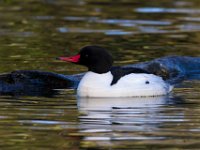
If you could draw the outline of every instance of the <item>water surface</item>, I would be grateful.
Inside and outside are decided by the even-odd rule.
[[[72,74],[87,71],[84,67],[76,66],[55,60],[54,58],[58,56],[75,54],[82,46],[96,44],[103,46],[110,50],[116,60],[114,65],[124,65],[151,60],[155,58],[171,55],[175,55],[200,56],[200,2],[197,0],[164,0],[160,1],[154,0],[148,1],[144,0],[126,1],[120,0],[116,1],[106,0],[101,1],[83,0],[47,0],[43,1],[33,0],[27,0],[23,2],[18,0],[0,1],[0,72],[8,72],[21,69],[30,70],[40,70],[66,74]],[[199,89],[200,83],[197,79],[192,81],[187,81],[177,86],[171,94],[164,97],[109,99],[78,99],[74,90],[60,90],[58,95],[45,97],[25,96],[21,96],[17,95],[0,97],[0,135],[1,139],[0,144],[0,149],[162,149],[199,149],[200,129],[200,98]]]

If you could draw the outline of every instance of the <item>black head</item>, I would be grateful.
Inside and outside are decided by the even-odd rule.
[[[113,61],[112,57],[109,52],[104,49],[104,48],[97,46],[85,46],[87,47],[83,47],[77,55],[70,57],[59,57],[60,60],[62,60],[75,63],[78,64],[83,65],[89,68],[88,69],[88,70],[96,73],[105,73],[109,71],[110,71],[111,67],[112,67]]]

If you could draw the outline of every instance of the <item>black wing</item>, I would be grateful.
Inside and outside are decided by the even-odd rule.
[[[139,68],[131,68],[133,67],[129,68],[114,67],[111,69],[112,76],[113,74],[113,79],[111,83],[111,85],[113,85],[117,83],[120,78],[126,75],[133,73],[144,73],[149,74],[151,73],[147,71]]]

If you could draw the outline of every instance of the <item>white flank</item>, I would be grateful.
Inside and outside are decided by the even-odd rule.
[[[169,93],[172,89],[172,86],[171,86],[167,83],[160,77],[152,74],[142,74],[144,73],[137,74],[133,73],[125,76],[121,78],[120,79],[117,83],[111,86],[110,84],[111,84],[113,77],[111,73],[111,72],[106,73],[102,74],[98,74],[93,72],[89,72],[84,75],[84,76],[80,82],[77,91],[77,95],[81,97],[143,97],[154,96],[165,95]]]

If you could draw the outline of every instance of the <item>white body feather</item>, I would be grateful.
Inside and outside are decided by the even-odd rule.
[[[87,72],[82,79],[79,84],[77,91],[77,95],[81,97],[141,97],[154,96],[165,95],[169,93],[172,89],[172,86],[171,86],[167,83],[160,77],[152,74],[137,73],[137,74],[133,73],[124,76],[119,79],[117,83],[111,86],[110,84],[111,84],[113,77],[111,73],[111,72],[100,74],[92,72]]]

